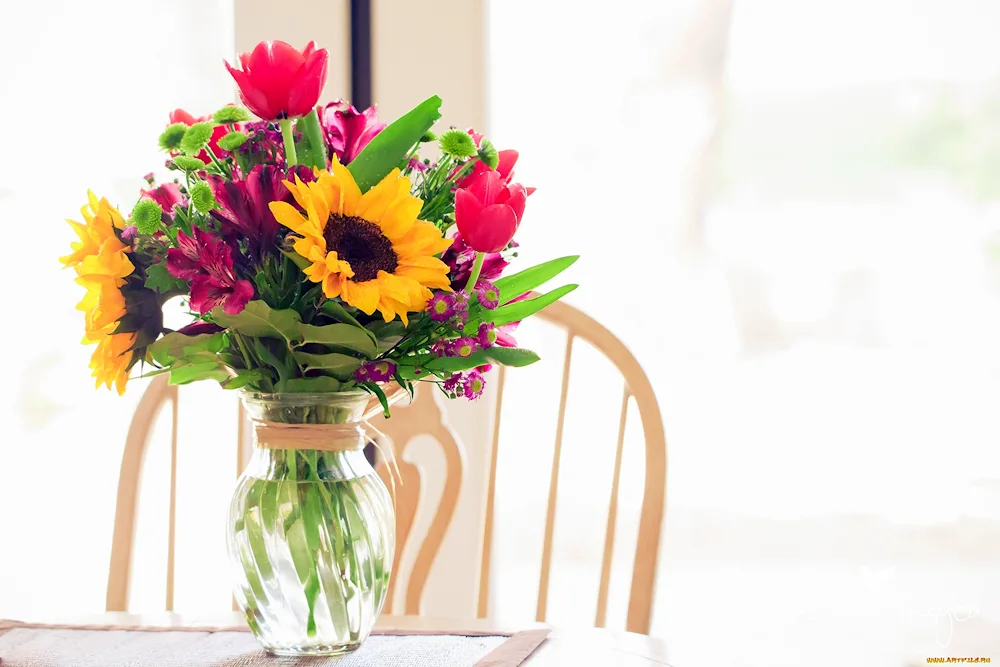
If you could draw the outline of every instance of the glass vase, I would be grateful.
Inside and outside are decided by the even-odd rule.
[[[394,508],[387,489],[364,455],[365,435],[360,425],[369,397],[364,391],[323,394],[245,394],[243,400],[254,425],[255,453],[240,478],[230,506],[228,544],[235,579],[234,592],[254,635],[267,651],[279,655],[336,655],[353,651],[367,638],[385,602],[395,546]]]

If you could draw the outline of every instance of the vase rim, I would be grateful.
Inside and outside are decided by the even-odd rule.
[[[246,401],[257,403],[271,402],[294,403],[315,403],[325,401],[351,401],[363,399],[367,400],[371,395],[366,391],[360,389],[334,392],[276,392],[272,393],[240,390],[241,398]]]

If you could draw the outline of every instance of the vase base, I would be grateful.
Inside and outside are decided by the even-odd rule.
[[[361,646],[361,641],[349,643],[311,646],[303,647],[276,647],[264,646],[265,650],[269,653],[276,656],[286,657],[324,656],[328,657],[344,655],[352,652],[356,650]]]

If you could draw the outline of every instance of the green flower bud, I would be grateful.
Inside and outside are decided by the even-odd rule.
[[[240,131],[235,132],[231,132],[220,138],[218,144],[221,149],[231,152],[234,151],[244,144],[249,139],[249,135]]]
[[[162,210],[157,202],[147,199],[143,199],[138,202],[132,210],[130,222],[135,225],[139,233],[145,235],[150,235],[156,232],[160,228]]]
[[[190,196],[195,209],[202,213],[206,213],[216,206],[216,201],[214,195],[210,186],[203,181],[199,181],[191,187]]]
[[[434,132],[429,130],[421,137],[420,142],[423,143],[428,143],[433,141],[437,139],[437,134]]]
[[[195,157],[185,156],[181,155],[174,158],[172,163],[182,170],[188,172],[199,171],[205,169],[206,163]]]
[[[476,155],[477,151],[473,138],[464,131],[456,129],[451,129],[440,135],[439,144],[443,153],[458,157],[471,157]]]
[[[233,106],[226,106],[214,113],[212,118],[215,123],[220,125],[227,124],[231,124],[250,121],[252,118],[248,111],[241,107]]]
[[[213,124],[208,122],[203,122],[188,126],[180,143],[181,150],[188,155],[195,155],[205,148],[206,145],[211,138],[214,128]]]
[[[488,139],[483,139],[478,152],[478,157],[485,165],[494,170],[497,168],[499,159],[498,157],[498,153],[493,144]]]
[[[172,151],[177,150],[181,147],[181,142],[187,130],[187,126],[183,123],[175,123],[168,126],[160,136],[158,142],[161,149],[165,151]]]

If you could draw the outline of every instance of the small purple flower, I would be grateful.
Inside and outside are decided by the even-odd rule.
[[[138,232],[137,226],[133,225],[129,225],[122,229],[120,236],[125,241],[130,241],[135,238]]]
[[[455,302],[451,294],[443,292],[436,292],[427,303],[427,311],[433,321],[444,322],[452,318],[456,314],[455,306]]]
[[[462,384],[463,379],[461,373],[455,373],[445,380],[442,386],[443,389],[450,394],[458,393],[464,391]]]
[[[485,381],[480,373],[476,371],[471,371],[465,376],[463,383],[463,393],[466,398],[470,400],[475,400],[481,395],[486,385]]]
[[[470,300],[469,294],[463,290],[458,290],[452,294],[453,302],[457,311],[467,310]]]
[[[480,324],[476,340],[481,347],[485,349],[495,345],[498,337],[498,333],[494,324],[485,322]]]
[[[416,158],[410,158],[408,165],[409,169],[413,171],[421,172],[425,172],[429,169],[429,165],[423,162]]]
[[[480,304],[487,310],[494,310],[499,304],[499,299],[500,295],[499,291],[493,283],[485,280],[480,280],[476,286],[476,293]]]
[[[435,355],[439,358],[446,356],[448,347],[447,341],[442,340],[438,340],[431,345],[430,352]]]
[[[391,380],[396,371],[396,366],[393,362],[385,360],[379,360],[377,361],[367,361],[355,371],[355,379],[359,382],[386,382]]]
[[[477,343],[475,339],[470,337],[462,337],[448,342],[446,352],[446,356],[451,357],[466,358],[472,355],[477,349]]]

